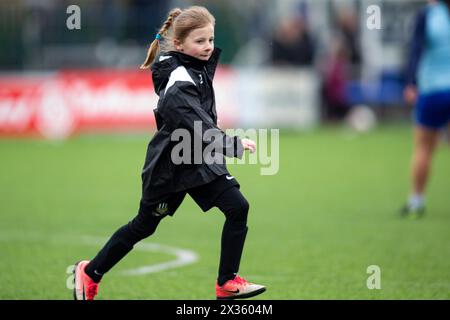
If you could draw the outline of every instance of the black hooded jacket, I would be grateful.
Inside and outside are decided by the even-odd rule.
[[[142,201],[149,205],[159,202],[174,193],[187,190],[208,183],[222,175],[229,174],[225,163],[224,156],[242,158],[243,148],[240,138],[227,136],[224,132],[217,127],[217,118],[214,93],[212,83],[220,54],[220,49],[216,48],[208,61],[203,61],[179,52],[173,51],[159,54],[152,66],[152,76],[155,91],[159,98],[157,107],[154,111],[158,130],[148,145],[147,153],[142,175]],[[181,138],[175,139],[172,135],[176,129],[185,129],[184,132],[190,132],[191,142],[191,162],[175,164],[171,157],[172,149],[180,144]],[[194,159],[194,139],[200,143],[202,150],[211,146],[212,141],[222,142],[219,152],[212,155],[222,160],[213,162],[204,161],[203,157]],[[206,131],[209,135],[203,136]],[[212,135],[216,139],[211,139]]]

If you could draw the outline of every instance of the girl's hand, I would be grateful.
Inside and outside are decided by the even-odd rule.
[[[248,150],[252,153],[254,153],[256,150],[256,143],[250,139],[244,138],[245,139],[241,139],[242,144],[244,148],[244,150]]]

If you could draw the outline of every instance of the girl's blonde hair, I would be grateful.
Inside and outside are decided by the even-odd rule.
[[[198,6],[193,6],[183,10],[178,8],[176,8],[171,10],[166,21],[164,23],[160,29],[156,37],[151,44],[148,50],[147,56],[140,68],[142,69],[146,69],[150,67],[160,50],[169,51],[174,49],[173,40],[176,39],[182,43],[192,30],[205,27],[209,24],[215,25],[215,18],[206,8]]]

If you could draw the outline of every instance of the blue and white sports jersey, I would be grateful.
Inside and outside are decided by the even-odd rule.
[[[419,91],[421,94],[445,90],[450,90],[450,13],[448,7],[442,3],[438,3],[429,7],[426,12],[424,36],[425,44],[423,48],[423,55],[418,67],[418,85]]]

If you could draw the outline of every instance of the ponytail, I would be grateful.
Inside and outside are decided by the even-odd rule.
[[[159,52],[160,48],[160,39],[165,36],[172,25],[174,20],[182,13],[182,9],[176,8],[171,10],[168,16],[167,20],[166,20],[148,49],[147,56],[144,62],[140,67],[140,69],[145,69],[149,68],[156,56]]]

